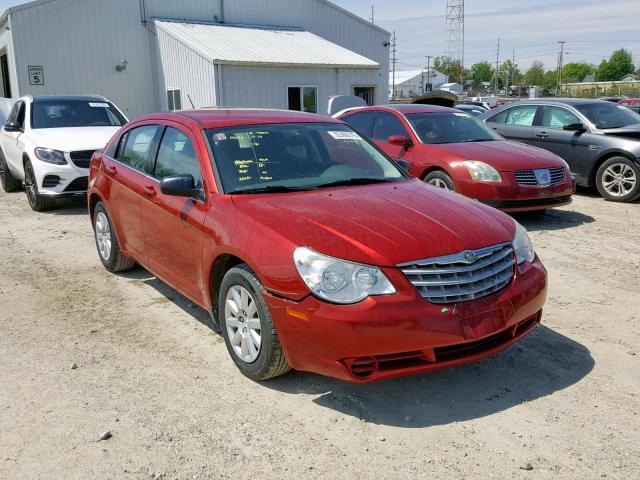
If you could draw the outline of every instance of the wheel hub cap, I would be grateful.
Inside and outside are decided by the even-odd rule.
[[[602,186],[607,193],[615,197],[623,197],[631,193],[636,186],[637,180],[636,174],[633,168],[623,163],[618,163],[610,166],[606,169],[602,177]]]
[[[234,353],[238,358],[247,363],[252,363],[256,361],[259,355],[261,347],[261,324],[255,300],[251,294],[243,287],[239,285],[234,285],[229,290],[226,296],[225,303],[225,316],[227,333]]]
[[[110,229],[108,220],[103,212],[99,212],[96,217],[95,226],[95,233],[98,250],[100,255],[104,261],[110,261],[112,245]]]

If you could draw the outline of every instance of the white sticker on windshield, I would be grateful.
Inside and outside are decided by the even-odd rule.
[[[227,140],[227,137],[225,133],[216,133],[215,135],[214,133],[213,140],[216,142],[224,141]]]
[[[328,134],[332,137],[337,140],[349,140],[362,141],[362,139],[357,133],[348,131],[328,131]]]
[[[90,107],[97,108],[109,108],[109,104],[108,103],[100,102],[90,102],[89,105]]]

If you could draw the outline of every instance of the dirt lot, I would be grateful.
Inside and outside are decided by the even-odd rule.
[[[527,227],[550,273],[550,296],[541,328],[519,345],[483,363],[429,375],[358,386],[298,372],[261,385],[245,379],[234,367],[219,336],[210,327],[207,315],[141,268],[120,277],[107,273],[99,262],[83,203],[68,203],[52,213],[36,214],[29,209],[23,194],[1,194],[0,201],[0,479],[102,479],[309,478],[364,479],[380,478],[521,479],[639,479],[640,473],[640,203],[619,206],[583,193],[572,206],[540,217],[518,217]],[[113,437],[99,442],[99,435],[109,430]]]

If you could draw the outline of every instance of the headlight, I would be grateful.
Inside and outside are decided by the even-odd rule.
[[[351,304],[359,302],[371,295],[383,295],[396,293],[396,290],[381,270],[375,267],[341,260],[320,254],[306,247],[299,247],[294,252],[293,258],[297,271],[311,291],[319,297],[328,301],[341,304]]]
[[[38,159],[47,163],[59,165],[64,165],[68,163],[65,158],[63,152],[55,150],[42,148],[35,148],[35,154]]]
[[[469,172],[473,180],[481,182],[501,183],[502,179],[498,171],[493,167],[483,162],[475,160],[467,160],[467,161],[462,162]]]
[[[526,230],[522,225],[514,221],[516,228],[516,232],[512,243],[518,265],[519,265],[525,262],[533,262],[535,258],[535,252],[532,243]]]

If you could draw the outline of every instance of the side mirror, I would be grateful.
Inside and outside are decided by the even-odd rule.
[[[397,158],[396,162],[401,168],[407,172],[409,172],[410,167],[410,163],[404,160],[398,159]]]
[[[388,138],[387,141],[389,144],[406,148],[411,146],[412,144],[411,140],[407,137],[403,135],[393,135]]]
[[[5,131],[10,132],[18,132],[23,131],[21,127],[18,123],[14,122],[6,122],[4,126]]]
[[[202,189],[196,188],[195,181],[192,175],[176,175],[163,178],[160,183],[160,189],[163,194],[171,196],[192,198],[198,200],[202,198]]]
[[[570,131],[583,132],[587,130],[583,123],[572,123],[571,124],[567,124],[563,126],[563,130]]]

